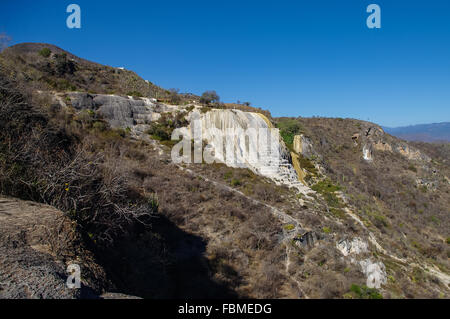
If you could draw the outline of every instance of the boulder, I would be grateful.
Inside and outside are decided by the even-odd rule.
[[[83,245],[75,228],[75,224],[60,211],[50,206],[6,197],[0,197],[0,299],[50,299],[96,298],[106,280],[105,272],[94,260],[93,255]],[[68,276],[67,266],[71,264],[78,264],[81,269],[81,289],[69,289],[66,284]]]

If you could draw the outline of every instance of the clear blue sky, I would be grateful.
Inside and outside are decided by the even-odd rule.
[[[249,101],[254,105],[270,110],[274,116],[310,116],[349,117],[372,121],[387,126],[450,121],[450,0],[389,0],[269,1],[151,1],[88,1],[80,0],[62,1],[1,1],[0,5],[0,32],[5,32],[13,38],[12,44],[24,42],[42,42],[55,44],[81,57],[104,64],[135,70],[142,77],[166,88],[178,88],[183,92],[201,93],[210,89],[216,90],[224,102]],[[82,12],[82,28],[78,30],[67,29],[65,21],[68,15],[65,9],[70,2],[80,4]],[[368,29],[366,25],[366,6],[372,2],[381,6],[382,29]]]

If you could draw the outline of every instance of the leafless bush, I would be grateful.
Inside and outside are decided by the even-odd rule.
[[[70,136],[63,130],[51,124],[43,112],[29,104],[27,100],[4,76],[0,76],[0,148],[1,152],[0,171],[0,191],[5,194],[47,203],[61,209],[78,222],[79,226],[96,241],[112,243],[115,237],[126,232],[137,223],[145,225],[149,224],[151,215],[157,210],[157,199],[151,196],[145,197],[133,190],[127,182],[125,176],[118,168],[105,165],[105,159],[98,153],[88,152],[76,136]]]

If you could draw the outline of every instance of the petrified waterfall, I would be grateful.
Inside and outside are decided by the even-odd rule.
[[[212,110],[203,114],[196,112],[190,113],[190,124],[189,128],[192,138],[205,140],[214,151],[214,157],[218,162],[222,162],[231,167],[247,168],[258,174],[270,178],[278,184],[283,184],[297,189],[301,192],[307,192],[308,188],[299,181],[299,177],[292,164],[291,154],[280,137],[277,129],[273,127],[268,119],[262,114],[237,110]]]

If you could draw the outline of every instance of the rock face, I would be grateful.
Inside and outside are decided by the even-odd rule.
[[[299,237],[294,239],[294,241],[298,242],[301,245],[307,248],[311,248],[315,246],[315,245],[321,238],[320,234],[317,233],[313,231],[309,231],[311,232],[306,232],[306,233]]]
[[[341,240],[341,241],[337,243],[337,247],[345,257],[351,254],[358,254],[368,252],[368,244],[360,238],[356,236],[352,241],[346,240]]]
[[[270,178],[278,184],[282,184],[295,188],[304,193],[310,192],[309,188],[299,181],[299,177],[292,164],[291,154],[280,137],[277,130],[273,128],[269,120],[261,114],[236,110],[213,110],[203,114],[191,112],[189,130],[191,136],[195,137],[201,133],[201,138],[209,143],[214,149],[214,155],[217,160],[231,167],[247,168],[258,174]],[[245,132],[252,132],[246,136]],[[194,123],[201,126],[197,128]]]
[[[303,178],[301,169],[297,171],[292,164],[291,154],[277,133],[263,134],[273,128],[269,120],[262,114],[237,110],[230,110],[214,109],[201,115],[198,111],[191,112],[187,118],[191,121],[197,118],[200,122],[202,127],[198,132],[202,138],[215,148],[215,158],[231,167],[248,168],[256,173],[269,178],[279,184],[283,184],[297,189],[301,192],[307,194],[311,190],[301,182]],[[112,95],[92,94],[77,92],[68,93],[73,107],[79,110],[86,109],[96,111],[114,128],[129,128],[135,136],[139,136],[148,129],[150,123],[159,119],[164,112],[182,111],[182,107],[173,106],[157,103],[147,98],[137,98]],[[313,146],[307,138],[301,137],[303,154],[310,154]],[[255,137],[243,134],[246,129],[254,129]],[[235,135],[235,138],[218,141],[230,133]],[[187,129],[193,137],[195,133],[192,124]]]
[[[79,110],[83,109],[96,110],[102,115],[104,119],[108,121],[113,128],[132,128],[138,125],[145,125],[156,120],[161,116],[160,112],[165,112],[169,108],[159,105],[147,98],[141,98],[125,97],[113,95],[92,94],[76,92],[68,94],[73,107]]]
[[[357,264],[361,267],[361,270],[365,275],[367,279],[366,282],[367,287],[372,288],[379,288],[386,283],[387,279],[386,271],[384,264],[380,261],[373,261],[370,257],[365,259],[357,260],[362,255],[367,255],[369,252],[369,247],[367,242],[358,237],[356,237],[351,240],[345,239],[338,242],[336,244],[337,249],[341,252],[343,256],[350,258],[350,262]]]
[[[295,152],[309,158],[314,152],[312,143],[310,139],[301,134],[302,135],[295,135],[294,137],[293,144],[293,148]]]
[[[0,298],[32,298],[56,298],[60,299],[85,298],[95,298],[98,287],[95,279],[106,280],[102,268],[95,263],[90,252],[80,246],[78,236],[71,221],[60,211],[47,205],[23,201],[11,198],[0,197]],[[82,275],[82,289],[70,289],[65,285],[68,275],[66,271],[68,265],[73,263],[80,264]]]

